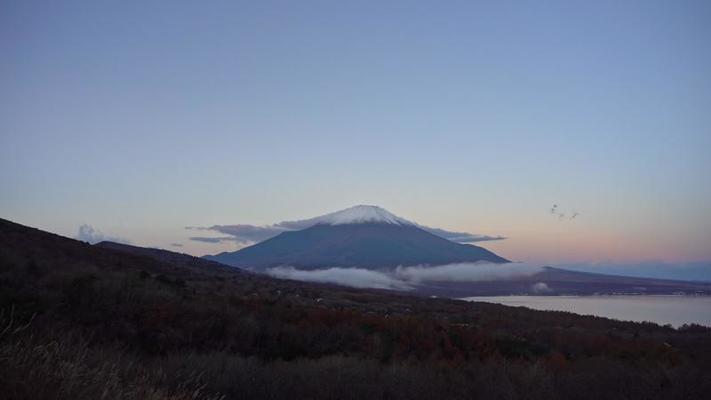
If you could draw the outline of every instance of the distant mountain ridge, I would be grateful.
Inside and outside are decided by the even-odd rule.
[[[329,267],[355,267],[380,270],[399,266],[422,265],[437,265],[462,262],[480,262],[507,263],[506,259],[478,246],[456,243],[425,231],[415,223],[399,217],[377,206],[358,206],[312,219],[314,225],[302,230],[285,232],[252,246],[233,252],[225,252],[204,258],[229,265],[261,271],[271,267],[286,265],[308,270]]]

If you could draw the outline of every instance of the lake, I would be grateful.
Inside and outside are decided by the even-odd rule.
[[[649,321],[663,325],[670,324],[676,327],[686,323],[694,323],[711,327],[711,297],[677,296],[620,296],[512,296],[468,297],[463,300],[496,303],[511,306],[521,306],[538,310],[549,310],[573,312],[578,314],[591,315],[638,322]]]

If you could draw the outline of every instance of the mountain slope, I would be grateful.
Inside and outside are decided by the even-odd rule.
[[[183,267],[210,269],[223,269],[228,268],[233,272],[245,272],[237,268],[227,266],[214,261],[181,253],[161,249],[141,247],[108,241],[103,241],[92,245],[95,247],[123,252],[138,256],[146,257],[163,262]]]
[[[205,258],[229,265],[259,270],[280,265],[289,265],[303,269],[313,269],[327,267],[358,267],[374,269],[382,269],[405,265],[435,265],[462,262],[488,261],[498,263],[508,262],[507,260],[481,247],[456,243],[431,234],[414,225],[408,224],[381,222],[363,222],[332,225],[320,224],[300,231],[286,232],[258,244],[233,252],[227,252]]]

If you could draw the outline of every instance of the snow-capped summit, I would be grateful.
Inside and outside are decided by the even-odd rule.
[[[346,209],[314,218],[308,221],[313,223],[313,225],[341,225],[350,224],[373,223],[382,223],[400,225],[415,225],[415,224],[403,218],[399,217],[380,207],[371,205],[357,205]]]

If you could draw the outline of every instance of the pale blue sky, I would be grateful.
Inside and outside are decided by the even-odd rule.
[[[185,244],[182,249],[198,255],[223,250],[215,245],[192,242],[183,227],[238,223],[263,224],[310,217],[357,204],[378,204],[401,216],[430,226],[510,237],[486,246],[509,258],[540,262],[586,261],[711,260],[711,3],[706,1],[416,2],[235,2],[68,2],[2,1],[0,13],[0,217],[73,237],[82,222],[141,245]],[[546,212],[553,203],[582,214],[574,221],[560,222]]]

